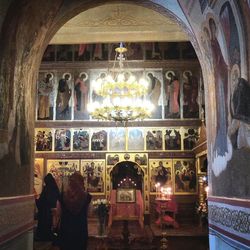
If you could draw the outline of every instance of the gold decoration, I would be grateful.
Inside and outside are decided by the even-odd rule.
[[[125,126],[128,121],[137,120],[143,120],[150,117],[151,111],[153,110],[153,106],[147,98],[148,87],[148,83],[145,78],[141,78],[138,82],[134,75],[129,71],[124,68],[125,54],[127,50],[121,42],[119,47],[115,49],[116,53],[115,58],[114,65],[107,76],[100,77],[97,81],[93,83],[95,93],[100,96],[102,100],[93,102],[88,105],[88,109],[92,117],[99,120],[103,120],[119,122],[124,123]],[[119,67],[117,69],[116,64],[118,62]]]

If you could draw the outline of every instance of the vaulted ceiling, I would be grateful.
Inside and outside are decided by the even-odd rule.
[[[52,44],[67,44],[88,43],[109,42],[130,41],[128,42],[155,41],[188,41],[187,37],[180,27],[175,21],[160,14],[155,11],[141,6],[131,4],[119,3],[114,4],[107,4],[87,10],[76,16],[62,26],[50,42]]]

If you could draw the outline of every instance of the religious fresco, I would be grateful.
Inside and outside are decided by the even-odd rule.
[[[147,166],[148,162],[148,158],[147,153],[116,153],[112,154],[107,154],[107,158],[106,156],[107,161],[107,165],[115,165],[119,162],[126,161],[131,161],[136,163],[140,166],[144,166],[143,167]]]
[[[56,106],[56,119],[59,120],[71,120],[72,106],[72,93],[73,89],[72,84],[72,77],[71,73],[67,72],[65,73],[63,73],[62,76],[60,76],[57,87]]]
[[[164,187],[169,186],[167,187],[172,187],[173,182],[172,179],[172,159],[164,160],[166,159],[150,159],[149,161],[150,181],[150,192],[153,193],[160,192],[160,188],[164,186]]]
[[[149,130],[145,129],[146,143],[146,150],[162,150],[163,148],[163,141],[162,130],[156,129],[151,129]]]
[[[81,160],[81,171],[83,175],[84,179],[84,183],[85,189],[89,192],[97,194],[103,194],[104,192],[105,164],[105,160],[98,160],[94,159],[96,160]]]
[[[35,151],[74,151],[99,151],[122,152],[127,150],[134,151],[160,151],[187,150],[191,150],[194,148],[199,137],[199,132],[197,127],[188,127],[144,128],[125,128],[121,127],[119,128],[102,129],[98,128],[74,128],[68,129],[62,128],[54,129],[44,128],[36,129]],[[128,158],[132,159],[132,154],[128,154]],[[52,146],[53,137],[54,138],[53,149]],[[140,159],[140,161],[145,162],[144,160]],[[110,159],[111,163],[114,160]]]
[[[114,165],[118,163],[121,159],[122,155],[120,154],[107,154],[107,165]]]
[[[79,160],[63,159],[55,159],[51,160],[47,160],[47,169],[46,173],[51,173],[54,177],[56,181],[58,186],[61,191],[66,189],[68,181],[68,177],[77,171],[78,172],[80,171],[80,167]]]
[[[89,87],[90,89],[89,77],[88,73],[84,72],[80,72],[75,81],[74,82],[74,120],[88,120],[89,118],[89,114],[87,110],[87,106],[89,101]]]
[[[85,120],[93,120],[88,111],[88,104],[102,101],[103,97],[97,94],[95,87],[97,82],[106,77],[108,73],[108,69],[88,69],[87,71],[75,70],[71,70],[57,73],[52,69],[49,71],[39,73],[39,79],[37,83],[37,120],[41,121],[45,120],[68,120],[72,121]],[[146,77],[149,83],[147,98],[154,106],[154,110],[148,119],[172,119],[193,118],[198,119],[202,103],[200,103],[202,89],[199,85],[198,78],[194,73],[187,69],[184,73],[180,70],[158,69],[147,69],[143,70],[139,68],[137,69],[130,69],[137,78]],[[239,70],[235,71],[235,66],[231,76],[236,79],[235,75],[239,76]]]
[[[55,132],[55,143],[54,148],[55,146],[55,151],[70,151],[71,149],[71,131],[68,129],[56,129]]]
[[[215,175],[217,175],[226,168],[227,162],[231,157],[231,143],[228,138],[228,120],[227,118],[229,114],[228,101],[228,66],[225,61],[219,42],[218,37],[218,26],[214,20],[211,17],[209,20],[209,25],[211,37],[210,42],[212,54],[213,62],[214,77],[215,87],[215,97],[219,105],[216,105],[215,113],[216,117],[216,121],[214,135],[215,133],[215,138],[212,138],[212,141],[214,141],[212,153],[212,167],[214,171]]]
[[[177,194],[189,194],[196,193],[197,191],[197,181],[196,170],[195,161],[190,159],[179,159],[181,160],[174,159],[173,162],[174,182],[174,193]]]
[[[233,149],[237,149],[250,148],[250,124],[249,126],[250,120],[250,87],[248,81],[242,78],[240,78],[237,85],[236,86],[232,95],[232,107],[231,111],[232,115],[232,122],[230,125],[230,133],[229,133],[233,148]]]
[[[88,61],[90,60],[91,52],[91,46],[93,45],[89,44],[76,44],[78,45],[74,45],[74,60],[77,61]]]
[[[143,153],[137,153],[135,154],[130,154],[131,158],[131,160],[132,160],[138,164],[138,165],[143,166],[147,165],[148,161],[148,159],[147,154]],[[125,154],[124,156],[125,160],[128,154]]]
[[[112,151],[124,151],[126,148],[126,132],[125,128],[118,128],[118,127],[109,130],[109,150]]]
[[[145,43],[145,47],[146,59],[151,60],[159,60],[163,59],[163,47],[164,47],[162,43],[156,42],[152,42],[150,43]]]
[[[52,129],[46,128],[36,128],[35,131],[35,151],[52,151],[52,146],[53,138]]]
[[[149,119],[162,119],[162,103],[163,99],[162,78],[162,72],[160,71],[150,71],[146,73],[147,79],[149,83],[148,92],[147,97],[152,104],[154,105],[154,109]]]
[[[108,60],[108,44],[104,44],[98,43],[97,44],[93,44],[92,47],[92,54],[91,52],[92,59],[93,61],[97,61]]]
[[[105,130],[100,130],[96,129],[95,132],[92,132],[91,137],[91,150],[96,151],[106,151],[107,149],[107,131]]]
[[[197,142],[199,138],[199,134],[198,129],[192,128],[184,128],[184,136],[183,138],[184,150],[191,150],[196,146],[196,142]]]
[[[180,83],[176,74],[174,71],[167,71],[165,74],[165,79],[166,83],[164,84],[165,90],[165,103],[164,101],[165,112],[164,116],[166,119],[169,118],[180,118]]]
[[[208,5],[208,0],[199,0],[201,11],[203,13],[205,9]]]
[[[181,150],[182,145],[181,140],[182,140],[180,130],[179,128],[167,128],[164,132],[164,138],[165,150]]]
[[[55,93],[54,78],[54,74],[51,72],[46,72],[44,73],[40,73],[37,85],[37,94],[38,98],[37,103],[37,119],[40,120],[53,120],[53,114],[54,108],[53,110],[54,104]]]
[[[90,103],[100,102],[100,104],[103,100],[103,98],[102,96],[98,94],[95,88],[96,82],[103,81],[107,75],[107,73],[106,71],[98,70],[91,70],[90,73]]]
[[[56,49],[56,45],[48,45],[43,55],[42,61],[45,62],[49,62],[54,61],[56,60],[55,56],[56,52],[55,54]]]
[[[35,158],[34,167],[34,187],[35,193],[36,195],[40,195],[42,191],[43,186],[44,170],[44,159],[42,158]]]
[[[74,129],[73,132],[73,151],[88,151],[89,149],[89,132],[88,130],[80,129]]]
[[[73,59],[73,49],[72,45],[59,45],[57,46],[56,55],[56,60],[59,61],[72,61]]]
[[[127,49],[126,56],[126,60],[143,60],[144,53],[143,48],[143,44],[141,43],[133,43],[129,42],[124,44]],[[110,44],[109,45],[109,60],[114,60],[116,51],[115,50],[118,46],[119,48],[119,43],[112,43]]]
[[[143,60],[143,44],[141,43],[128,43],[127,46],[128,52],[127,50],[126,56],[127,54],[127,60]]]
[[[199,112],[198,93],[199,85],[197,76],[195,76],[192,72],[187,70],[183,72],[183,118],[199,118]]]
[[[236,63],[240,68],[240,61],[241,63],[240,54],[240,50],[239,37],[237,28],[235,20],[230,3],[229,2],[225,2],[222,7],[220,11],[220,19],[225,38],[226,42],[226,45],[228,49],[230,58],[230,64],[232,68]]]
[[[85,44],[81,44],[69,45],[48,45],[43,57],[43,62],[48,62],[55,61],[59,62],[76,61],[99,61],[114,60],[115,54],[115,48],[119,47],[119,43],[108,43]],[[193,48],[190,42],[152,42],[142,43],[127,42],[125,45],[127,49],[127,53],[126,54],[127,60],[153,60],[157,61],[173,59],[180,59],[185,58],[192,59],[197,58]],[[186,57],[185,51],[187,44],[190,46],[188,53],[193,55]]]
[[[144,150],[144,130],[140,128],[128,128],[128,150],[137,150],[139,151]]]

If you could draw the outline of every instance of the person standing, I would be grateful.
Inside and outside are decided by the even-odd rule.
[[[84,178],[80,173],[76,172],[70,176],[68,186],[66,190],[62,195],[58,211],[60,219],[59,244],[60,250],[86,250],[88,241],[88,225],[87,218],[88,208],[92,198],[90,194],[84,191]]]
[[[53,176],[49,172],[44,178],[44,183],[45,185],[40,196],[36,201],[36,205],[38,210],[38,221],[36,235],[36,240],[47,241],[52,241],[53,239],[52,227],[53,223],[53,209],[56,209],[56,205],[58,200],[60,196],[59,190],[55,180]]]

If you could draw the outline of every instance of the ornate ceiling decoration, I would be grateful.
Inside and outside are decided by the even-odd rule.
[[[56,44],[71,43],[114,42],[121,41],[180,41],[188,41],[187,37],[177,23],[153,10],[141,6],[129,4],[120,3],[118,4],[109,4],[90,9],[78,15],[67,22],[55,35],[51,42]]]

